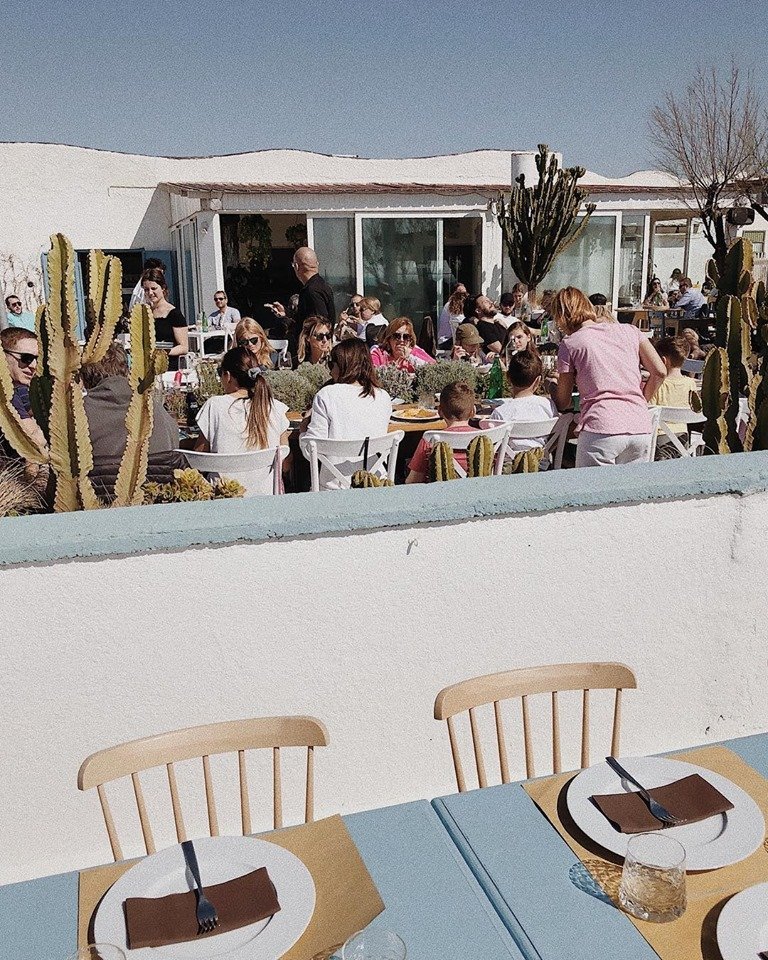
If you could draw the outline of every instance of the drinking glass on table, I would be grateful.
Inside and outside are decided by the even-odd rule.
[[[661,833],[644,833],[632,836],[628,842],[619,893],[620,904],[628,912],[638,918],[655,922],[665,922],[678,918],[684,913],[686,906],[685,865],[685,849],[678,841]]]
[[[125,955],[122,949],[112,944],[93,944],[82,947],[74,954],[69,957],[68,960],[125,960]]]
[[[393,932],[382,928],[370,927],[355,934],[347,940],[342,949],[341,960],[406,960],[406,946],[399,936]]]

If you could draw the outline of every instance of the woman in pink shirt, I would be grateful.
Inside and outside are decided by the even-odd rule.
[[[374,367],[392,365],[411,373],[415,372],[418,367],[425,364],[432,364],[436,362],[428,353],[416,345],[416,339],[413,325],[408,317],[400,317],[391,321],[386,330],[379,345],[375,346],[371,352],[371,359]]]
[[[554,391],[554,399],[560,412],[570,408],[574,386],[578,389],[580,398],[579,431],[576,467],[621,464],[647,460],[653,425],[647,403],[666,376],[666,368],[648,339],[633,325],[601,322],[596,315],[593,306],[581,291],[572,286],[559,291],[553,299],[551,314],[563,336],[557,358],[558,381]],[[643,386],[640,367],[648,371],[648,379]]]

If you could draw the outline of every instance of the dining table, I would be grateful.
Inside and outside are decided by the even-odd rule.
[[[430,803],[424,800],[345,815],[342,819],[386,907],[371,924],[396,932],[407,945],[408,960],[525,960],[523,953]],[[79,871],[72,872],[0,886],[0,957],[4,960],[67,960],[78,948],[78,907]],[[259,835],[268,840],[271,833]]]
[[[533,797],[545,795],[550,776],[444,796],[433,800],[432,805],[527,960],[596,960],[657,960],[671,955],[658,952],[609,895],[621,874],[621,859],[598,853],[585,862],[574,851]],[[678,924],[679,938],[671,954],[680,960],[723,960],[716,943],[717,916],[733,892],[729,887],[736,866],[692,875],[707,878],[714,887],[713,905],[691,939],[690,923],[683,927],[687,915],[671,924],[647,924],[647,928],[668,928],[673,941]],[[743,763],[753,779],[752,799],[765,801],[768,775],[768,734],[759,734],[710,745],[724,748],[723,756],[735,755],[734,763]],[[749,862],[768,882],[768,851],[762,842]],[[698,759],[708,748],[692,748],[675,752],[675,757]],[[567,811],[561,811],[564,793],[557,798],[557,811],[567,825]],[[697,895],[694,889],[689,894],[689,911],[695,911]]]

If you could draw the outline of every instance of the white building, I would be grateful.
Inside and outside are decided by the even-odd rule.
[[[530,183],[535,179],[534,153],[490,150],[417,159],[366,159],[279,149],[207,158],[166,158],[124,154],[63,145],[0,143],[0,181],[3,185],[0,238],[0,282],[5,296],[12,290],[33,302],[39,254],[48,247],[48,235],[59,230],[69,236],[78,252],[95,247],[119,255],[123,262],[126,294],[137,280],[145,257],[156,256],[168,263],[172,298],[190,318],[211,307],[214,290],[225,287],[233,305],[258,318],[265,301],[287,298],[298,287],[290,267],[292,251],[304,235],[320,256],[321,270],[338,294],[339,308],[353,291],[379,296],[388,315],[407,314],[417,319],[440,308],[454,279],[496,297],[514,281],[491,202],[509,186],[512,173],[525,172]],[[582,182],[598,207],[583,237],[559,258],[543,287],[556,287],[572,281],[590,293],[603,292],[616,305],[643,297],[649,276],[656,274],[665,281],[676,266],[700,284],[711,252],[698,220],[673,180],[657,171],[646,171],[613,180],[588,172]],[[271,234],[263,269],[251,261],[267,231]],[[749,232],[761,255],[768,225],[761,221]]]

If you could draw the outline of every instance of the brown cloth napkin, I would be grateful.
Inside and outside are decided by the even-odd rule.
[[[205,888],[206,895],[216,907],[219,923],[211,933],[199,935],[196,917],[196,894],[192,891],[155,898],[127,898],[124,903],[129,949],[167,945],[194,940],[199,936],[211,936],[236,929],[269,917],[280,910],[277,894],[266,868],[262,867],[244,876]]]
[[[734,805],[705,779],[696,773],[672,783],[646,791],[683,824],[695,823],[731,809]],[[652,815],[648,806],[637,792],[619,794],[595,795],[590,798],[616,829],[625,834],[631,834],[657,830],[663,824]]]

